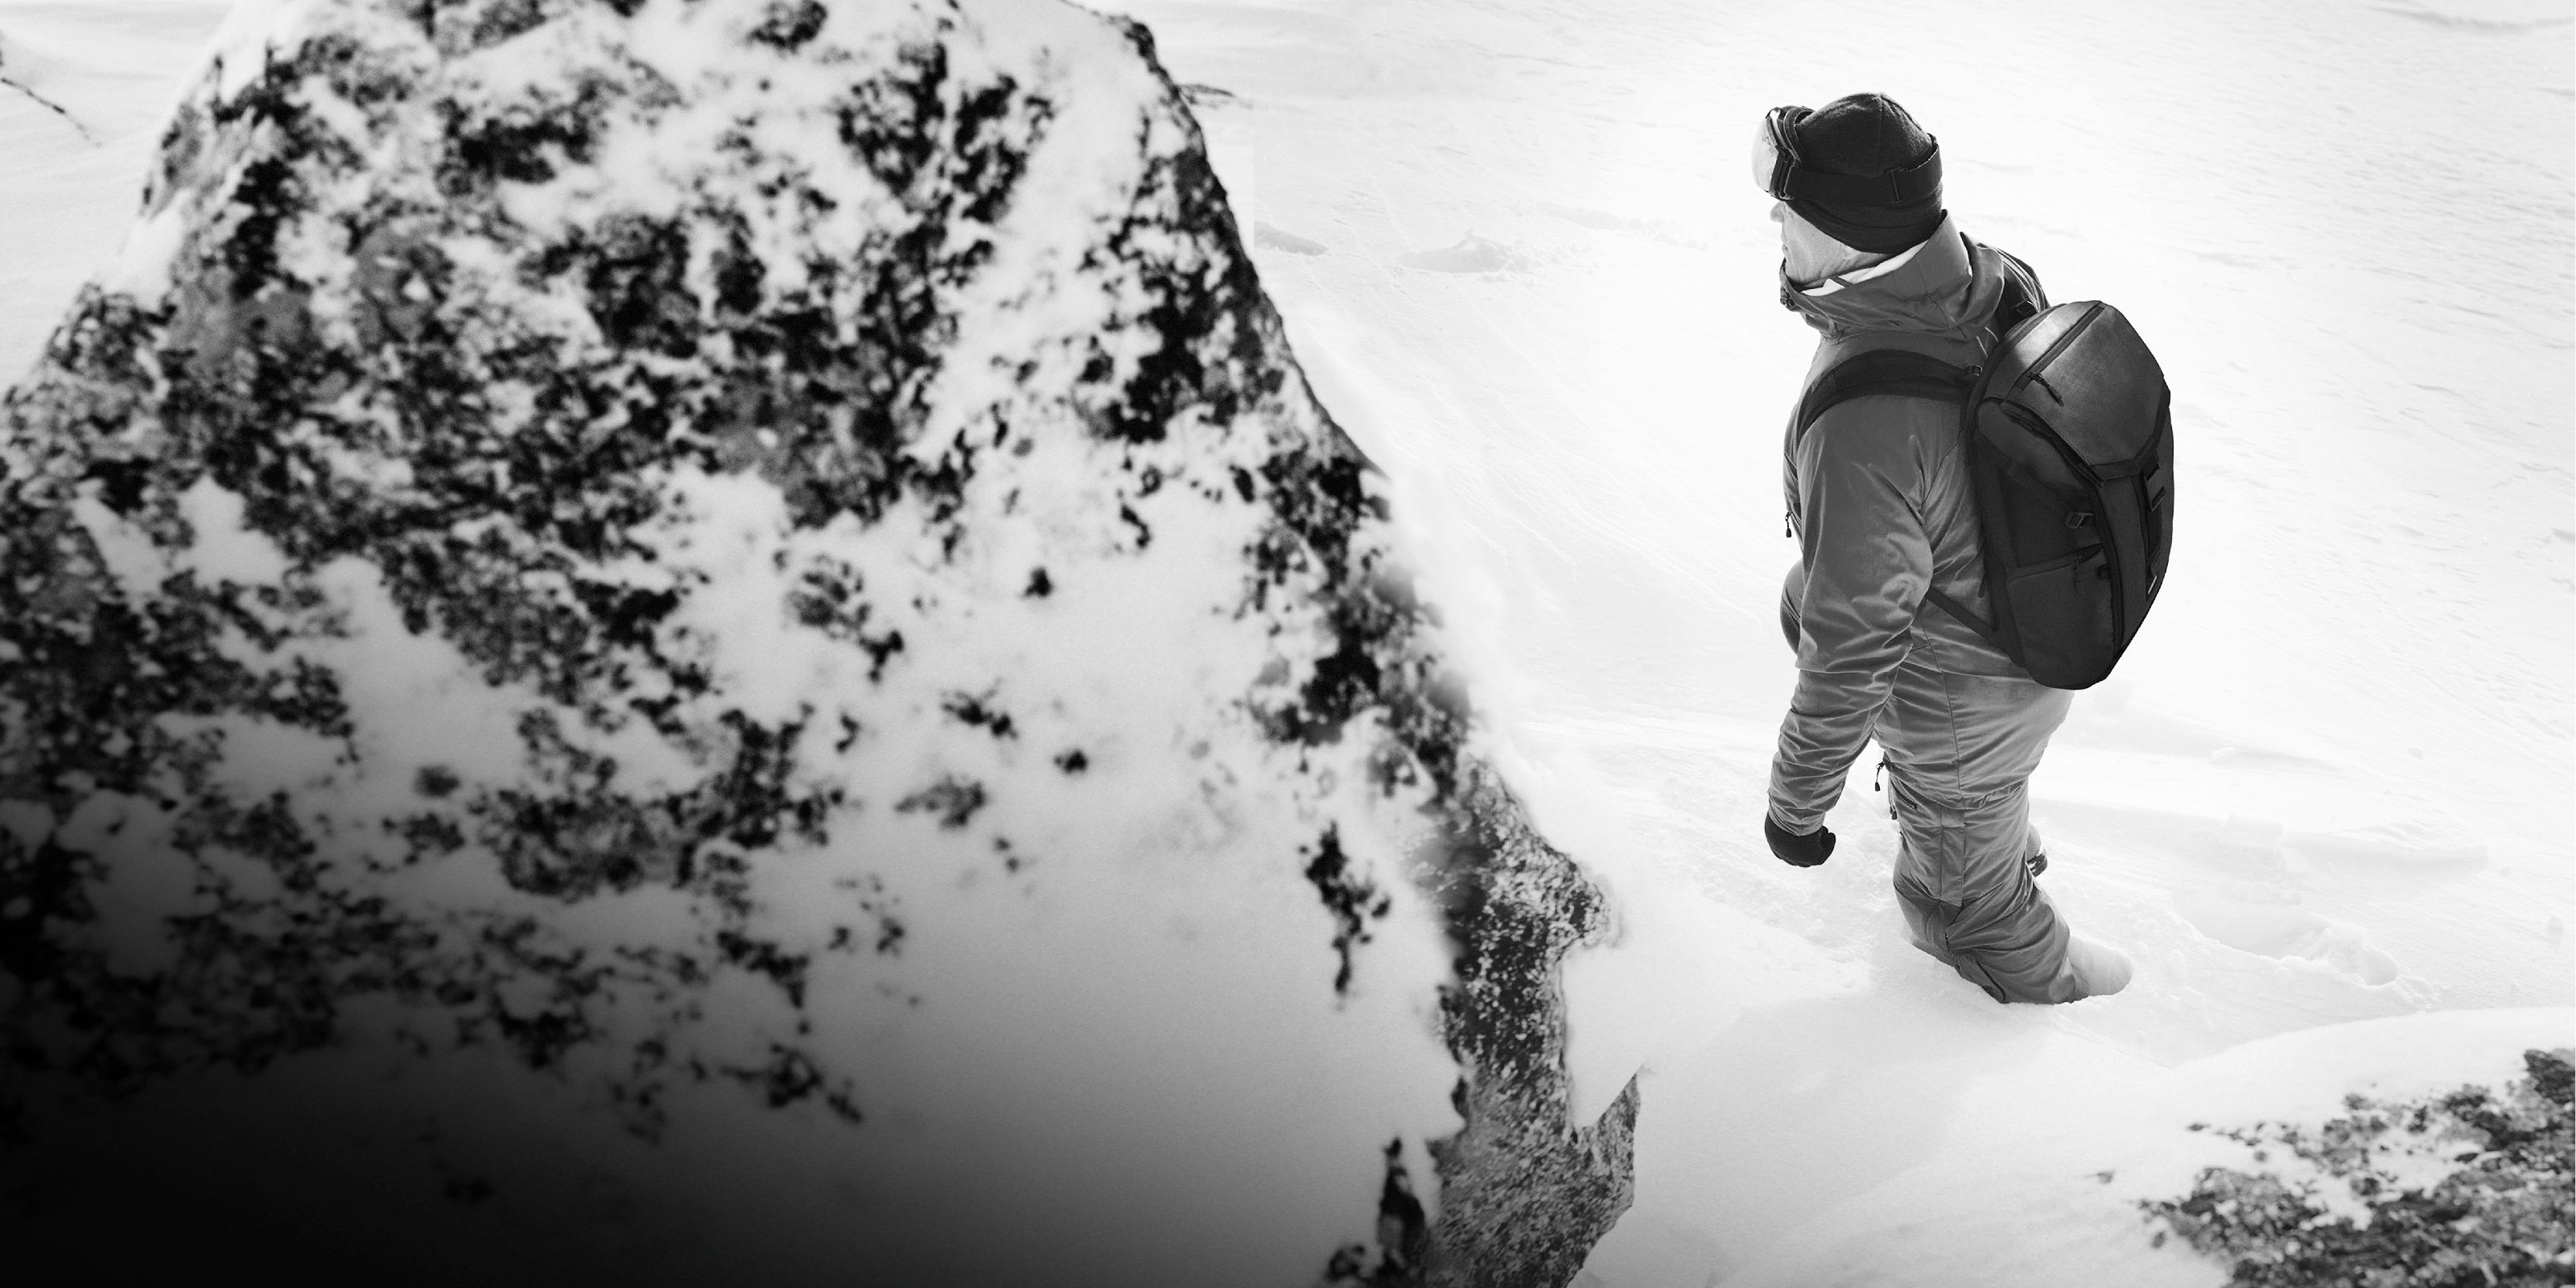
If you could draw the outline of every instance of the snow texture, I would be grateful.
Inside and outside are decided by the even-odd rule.
[[[1144,29],[1048,0],[826,6],[813,0],[282,0],[238,6],[158,145],[137,224],[0,409],[0,1040],[8,1044],[9,1214],[26,1237],[66,1240],[140,1208],[188,1232],[199,1259],[289,1251],[325,1267],[391,1259],[417,1272],[789,1281],[864,1262],[890,1283],[1564,1283],[1627,1203],[1634,1083],[1572,1120],[1557,962],[1608,925],[1605,895],[1535,830],[1487,757],[1436,624],[1396,559],[1383,479],[1311,396],[1257,280],[1195,126]]]
[[[2387,1101],[2511,1083],[2527,1050],[2576,1044],[2576,460],[2576,71],[2569,0],[2178,0],[2055,11],[1969,0],[1850,0],[1835,7],[1652,0],[1100,0],[1151,25],[1308,380],[1370,458],[1450,661],[1475,678],[1477,736],[1541,826],[1609,896],[1610,932],[1564,965],[1573,1121],[1590,1122],[1636,1083],[1635,1200],[1575,1277],[1583,1287],[2218,1285],[2229,1270],[2141,1220],[2140,1204],[2184,1198],[2202,1169],[2264,1170],[2214,1128],[2320,1131],[2355,1093]],[[1941,137],[1960,226],[2033,262],[2054,296],[2116,302],[2168,368],[2190,495],[2158,612],[2111,680],[2079,696],[2032,789],[2060,907],[2140,967],[2125,993],[2064,1008],[1998,1008],[1906,944],[1885,883],[1893,836],[1863,759],[1832,822],[1843,846],[1824,869],[1788,871],[1760,843],[1757,800],[1791,672],[1778,642],[1778,433],[1813,336],[1772,306],[1780,248],[1743,150],[1764,109],[1867,90],[1893,95]],[[388,1183],[376,1156],[428,1150],[458,1244],[545,1222],[636,1260],[707,1239],[713,1216],[768,1222],[758,1255],[810,1246],[848,1278],[900,1281],[900,1257],[853,1258],[812,1232],[898,1219],[907,1187],[1040,1197],[1081,1219],[1184,1206],[1212,1228],[1258,1206],[1284,1231],[1310,1210],[1206,1160],[1259,1146],[1282,1177],[1333,1177],[1305,1232],[1279,1235],[1280,1283],[1311,1280],[1316,1247],[1390,1231],[1343,1262],[1362,1277],[1441,1209],[1423,1142],[1458,1126],[1422,1005],[1446,969],[1412,926],[1428,904],[1379,873],[1391,912],[1353,938],[1351,992],[1325,1007],[1346,919],[1320,904],[1311,848],[1288,885],[1303,969],[1240,972],[1236,1006],[1186,1006],[1205,955],[1149,956],[1131,918],[1085,950],[1128,955],[1132,1010],[1105,1012],[1047,941],[969,972],[928,960],[927,919],[984,906],[911,888],[910,978],[967,981],[1017,969],[1027,994],[938,1075],[926,1118],[871,1113],[871,1144],[915,1170],[891,1186],[736,1084],[680,1082],[658,1141],[587,1129],[577,1093],[490,1045],[454,1052],[404,1100],[362,1095],[399,1067],[356,1042],[124,1101],[123,1152],[89,1170],[134,1193],[177,1148],[355,1193]],[[176,224],[126,231],[159,132],[226,0],[0,0],[0,75],[24,74],[98,140],[26,97],[0,92],[0,369],[22,373],[100,264]],[[1120,1152],[1177,1113],[1272,1086],[1288,1068],[1307,1081],[1254,1131],[1241,1115],[1202,1115],[1206,1154]],[[482,1161],[569,1157],[554,1189],[500,1183]],[[1175,1265],[1191,1221],[1122,1244],[1139,1265]],[[327,1122],[340,1150],[280,1152],[278,1120]],[[248,1215],[234,1235],[290,1247],[313,1223]],[[1242,926],[1200,904],[1159,923],[1220,937]],[[1342,1059],[1370,1041],[1422,1061],[1413,1074]],[[40,838],[54,814],[0,804],[0,830]],[[713,1187],[756,1197],[731,1210],[672,1199]],[[1348,826],[1337,838],[1355,883],[1373,873]],[[983,1224],[996,1265],[1028,1231]],[[1140,1041],[1169,1055],[1153,1070],[1119,1058]],[[83,1249],[112,1263],[132,1238]]]
[[[2155,1111],[2130,1093],[2207,1060],[2313,1090],[2320,1122],[2379,1060],[2275,1066],[2287,1038],[2420,1016],[2429,1025],[2387,1059],[2491,1086],[2517,1075],[2520,1051],[2576,1041],[2576,460],[2576,70],[2567,0],[2280,0],[2040,9],[1975,0],[1709,4],[1678,0],[1118,0],[1153,27],[1175,76],[1231,91],[1201,117],[1239,218],[1324,250],[1253,247],[1307,373],[1339,420],[1387,471],[1401,524],[1530,808],[1612,893],[1619,926],[1565,969],[1578,1106],[1605,1103],[1643,1063],[1635,1204],[1586,1262],[1586,1288],[1882,1283],[1930,1288],[2219,1281],[2187,1248],[2150,1249],[2133,1205],[2093,1211],[2077,1182],[2118,1162],[2128,1129],[2253,1119]],[[1815,337],[1774,305],[1781,241],[1747,172],[1747,144],[1767,108],[1885,92],[1941,139],[1947,207],[1965,231],[2029,260],[2056,299],[2106,299],[2134,320],[2173,384],[2184,506],[2168,590],[2114,676],[2080,695],[2031,787],[2051,894],[2079,931],[2130,954],[2138,977],[2122,995],[2049,1010],[1997,1007],[1906,943],[1887,880],[1895,839],[1865,753],[1830,822],[1842,845],[1824,868],[1789,870],[1760,841],[1760,795],[1793,674],[1775,623],[1781,572],[1796,556],[1779,523],[1778,440]],[[2066,1125],[2068,1148],[2045,1159],[1981,1150],[2038,1122]],[[2518,1031],[2439,1023],[2546,1007]]]

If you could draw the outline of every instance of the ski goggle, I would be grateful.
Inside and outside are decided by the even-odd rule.
[[[1796,150],[1794,128],[1813,111],[1803,106],[1778,107],[1767,113],[1753,140],[1752,171],[1755,184],[1777,200],[1811,200],[1873,206],[1901,205],[1927,197],[1939,190],[1942,176],[1937,140],[1926,158],[1912,167],[1875,176],[1836,175],[1804,169]]]

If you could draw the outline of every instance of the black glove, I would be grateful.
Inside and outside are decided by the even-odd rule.
[[[1833,851],[1835,843],[1834,833],[1821,825],[1812,833],[1804,835],[1790,833],[1766,814],[1763,832],[1773,853],[1784,862],[1797,867],[1811,867],[1823,864]]]

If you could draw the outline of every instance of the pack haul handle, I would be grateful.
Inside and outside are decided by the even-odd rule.
[[[2102,313],[2106,306],[2098,301],[2090,303],[2083,314],[2017,377],[2012,389],[2016,391],[2039,378],[2041,372],[2057,357]]]

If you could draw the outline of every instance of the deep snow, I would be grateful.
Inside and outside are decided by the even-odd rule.
[[[2131,1210],[2072,1180],[2095,1170],[2186,1179],[2153,1133],[2177,1113],[2226,1113],[2247,1086],[2325,1111],[2345,1084],[2504,1077],[2522,1044],[2576,1040],[2576,818],[2576,514],[2570,6],[2562,0],[2160,5],[2045,14],[2006,4],[1699,5],[1676,0],[1155,3],[1107,5],[1145,19],[1198,107],[1269,290],[1325,403],[1387,470],[1406,532],[1543,825],[1612,885],[1629,933],[1571,967],[1578,1092],[1597,1108],[1644,1061],[1636,1205],[1586,1271],[1600,1285],[1958,1281],[1923,1249],[2014,1248],[1992,1282],[2216,1282],[2215,1271],[2177,1251],[2022,1234],[2059,1218],[2099,1232]],[[1786,870],[1755,835],[1773,728],[1791,678],[1770,609],[1793,546],[1777,534],[1777,434],[1810,340],[1772,301],[1776,245],[1742,152],[1761,109],[1868,88],[1893,94],[1941,137],[1961,226],[2032,261],[2055,297],[2114,300],[2158,350],[2175,390],[2182,496],[2171,588],[2115,679],[2080,698],[2033,791],[2055,898],[2080,930],[2128,950],[2140,977],[2123,995],[2051,1011],[1997,1008],[1903,943],[1885,876],[1893,841],[1863,761],[1834,823],[1844,847],[1822,870]],[[0,3],[0,70],[78,118],[0,85],[0,141],[14,188],[0,215],[0,370],[15,378],[78,284],[114,252],[159,115],[222,3]],[[1948,1232],[1932,1246],[1891,1239],[1905,1225]]]
[[[1203,112],[1270,289],[1328,406],[1393,473],[1399,500],[1554,836],[1613,878],[1633,933],[1620,948],[1572,964],[1577,1071],[1593,1088],[1645,1058],[1637,1204],[1589,1266],[1603,1285],[1824,1281],[1878,1240],[1859,1198],[1894,1176],[1973,1177],[1968,1154],[2031,1120],[2075,1116],[2111,1129],[2132,1079],[2217,1056],[2248,1077],[2274,1066],[2247,1042],[2367,1017],[2528,1006],[2527,1041],[2576,1038],[2571,824],[2571,244],[2570,5],[2165,4],[2039,14],[2011,5],[1598,3],[1511,5],[1140,4],[1177,76],[1233,93]],[[1777,437],[1812,339],[1773,303],[1776,235],[1742,157],[1761,110],[1868,88],[1892,94],[1941,137],[1961,225],[2031,260],[2056,299],[2112,299],[2156,347],[2176,391],[2182,499],[2171,588],[2117,677],[2080,698],[2033,791],[2061,909],[2141,967],[2129,993],[2056,1011],[1999,1010],[1904,944],[1885,878],[1894,840],[1863,761],[1834,822],[1845,848],[1815,873],[1772,862],[1756,836],[1765,768],[1790,675],[1771,612],[1793,545],[1778,535]],[[2033,1231],[2052,1218],[2039,1194],[1979,1183],[1923,1220]],[[2514,1056],[2452,1048],[2440,1027],[2390,1041],[2438,1082]],[[2114,1282],[2042,1251],[1993,1282]],[[2331,1110],[2330,1082],[2373,1075],[2362,1059],[2279,1072]],[[1962,1282],[1924,1261],[1881,1282]],[[2161,1253],[2132,1277],[2208,1271]]]

